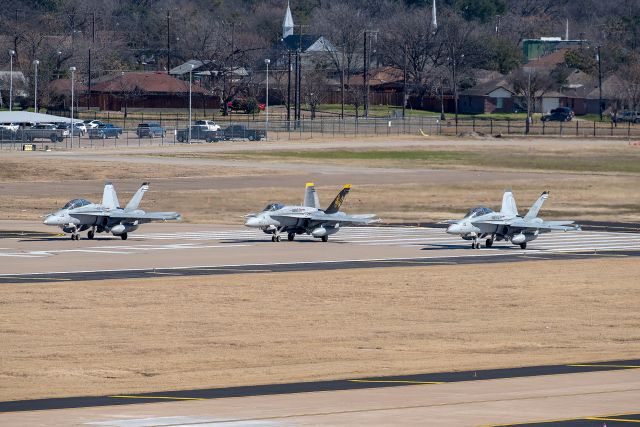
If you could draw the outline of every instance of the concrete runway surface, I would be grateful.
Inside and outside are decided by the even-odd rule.
[[[614,420],[639,412],[640,370],[635,369],[497,379],[435,384],[420,384],[392,387],[211,399],[185,399],[169,396],[163,403],[4,413],[0,415],[0,424],[18,427],[35,426],[111,426],[115,427],[190,426],[261,427],[319,425],[346,426],[434,425],[441,426],[493,426],[517,423],[545,422],[555,425],[603,426],[603,418],[607,426],[627,424],[613,424]],[[577,421],[583,424],[564,424]]]
[[[562,232],[549,233],[530,243],[526,251],[505,242],[498,242],[490,249],[471,250],[469,242],[446,234],[442,228],[414,227],[364,227],[344,228],[326,243],[306,236],[297,236],[294,242],[271,243],[270,236],[256,230],[234,226],[179,224],[145,224],[126,241],[107,234],[98,234],[94,240],[71,241],[68,236],[58,236],[47,234],[29,234],[0,240],[0,283],[10,283],[82,280],[92,280],[171,276],[319,270],[329,269],[452,264],[560,259],[602,256],[640,256],[640,234],[602,231]],[[0,229],[32,230],[38,232],[55,233],[58,229],[27,222],[1,222]]]

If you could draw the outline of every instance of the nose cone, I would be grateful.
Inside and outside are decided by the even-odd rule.
[[[451,234],[460,234],[461,232],[461,228],[459,224],[452,224],[446,229],[446,233]]]
[[[257,217],[250,217],[246,220],[245,225],[245,226],[250,227],[257,228],[261,226],[261,222],[259,218]]]
[[[47,216],[43,222],[43,224],[48,225],[58,225],[58,219],[57,215],[53,214],[51,214]]]

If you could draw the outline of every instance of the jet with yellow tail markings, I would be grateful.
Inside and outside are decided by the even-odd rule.
[[[318,196],[313,183],[307,183],[303,202],[301,206],[293,205],[286,206],[280,203],[269,203],[262,212],[245,215],[246,221],[244,226],[261,229],[264,233],[272,235],[272,241],[277,242],[281,240],[280,233],[286,233],[289,241],[294,241],[296,234],[308,234],[327,243],[329,235],[337,233],[341,226],[369,224],[380,221],[375,214],[349,215],[339,210],[351,188],[350,184],[344,186],[329,206],[325,209],[321,209]]]

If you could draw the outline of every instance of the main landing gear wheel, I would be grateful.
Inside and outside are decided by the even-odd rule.
[[[95,231],[91,230],[89,230],[87,234],[87,238],[89,239],[93,239],[95,235]]]
[[[288,241],[293,241],[295,237],[295,234],[293,233],[288,233],[288,237],[287,235]]]
[[[487,248],[491,248],[493,244],[493,240],[491,239],[487,239],[485,243]]]
[[[520,246],[521,249],[526,249],[527,245],[526,241],[525,243],[521,243]]]
[[[322,236],[321,240],[323,241],[321,242],[327,242],[328,240],[328,236],[324,235],[326,236]]]
[[[79,234],[73,233],[71,235],[71,240],[79,240]]]
[[[122,233],[120,236],[122,240],[127,240],[128,234],[126,233]]]

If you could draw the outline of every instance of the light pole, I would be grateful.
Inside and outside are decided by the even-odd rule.
[[[189,114],[188,135],[188,141],[190,145],[191,143],[191,134],[192,112],[192,75],[194,67],[194,64],[190,64],[189,81]]]
[[[71,71],[71,96],[70,119],[70,139],[71,145],[70,143],[70,148],[73,148],[73,141],[74,119],[74,84],[76,67],[73,66],[68,69]]]
[[[15,50],[9,50],[10,60],[10,81],[9,102],[9,111],[12,111],[13,89],[13,58],[15,54]]]
[[[36,113],[38,112],[37,103],[37,98],[38,94],[37,92],[38,74],[38,70],[39,60],[35,59],[37,60],[32,61],[35,67],[35,71],[34,98],[34,109]]]
[[[265,140],[268,140],[268,136],[269,116],[269,69],[270,59],[266,58],[268,59],[265,59],[266,69],[266,101],[265,110],[266,114],[265,129]]]

